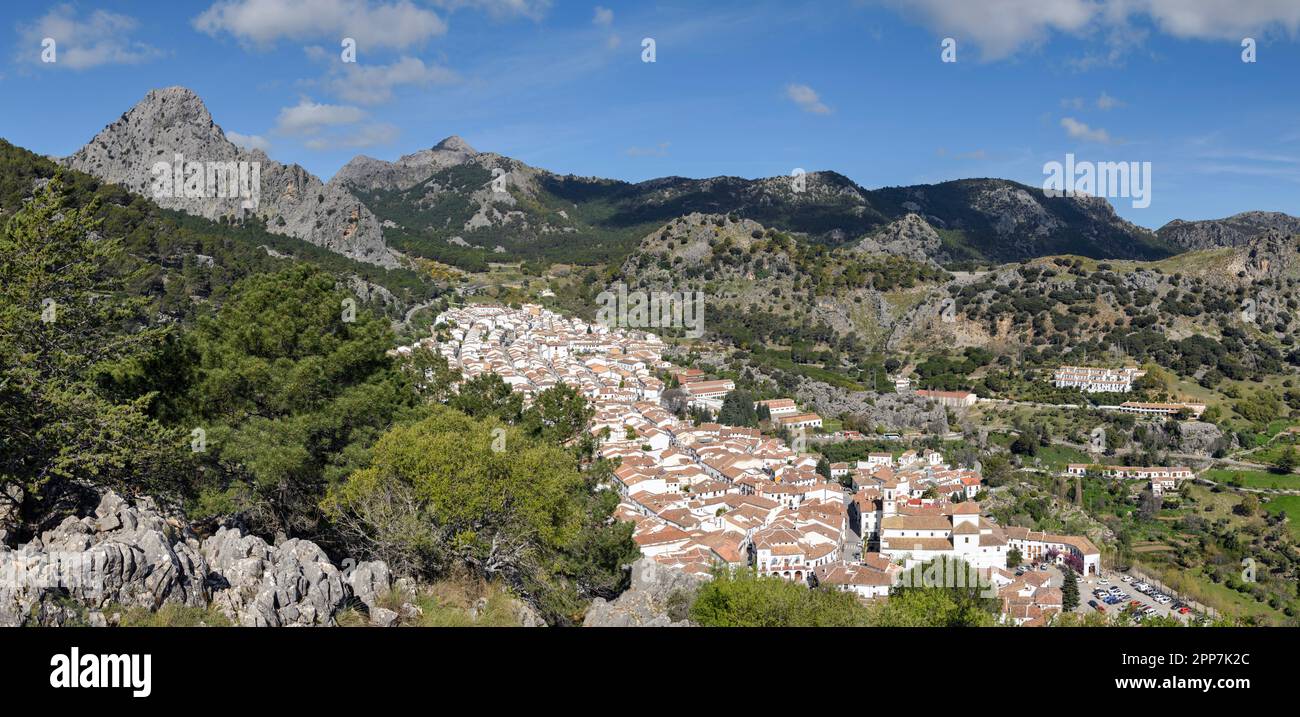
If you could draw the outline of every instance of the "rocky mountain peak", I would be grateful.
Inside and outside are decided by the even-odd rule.
[[[1300,218],[1279,212],[1249,211],[1221,219],[1190,221],[1174,219],[1156,231],[1162,240],[1184,249],[1195,250],[1243,246],[1251,244],[1259,237],[1269,232],[1278,232],[1285,235],[1300,234]]]
[[[326,184],[297,165],[288,166],[272,161],[263,152],[243,150],[229,141],[198,95],[186,88],[177,86],[154,90],[72,155],[62,160],[66,165],[155,200],[161,206],[214,220],[255,215],[264,220],[269,231],[301,239],[360,261],[392,268],[399,260],[385,247],[379,222],[359,200],[342,188]]]
[[[489,155],[481,154],[459,136],[453,135],[442,140],[432,147],[402,156],[394,162],[376,159],[362,155],[351,160],[330,180],[361,192],[405,190],[418,184],[437,172],[447,168],[487,159]]]
[[[444,139],[433,147],[434,150],[445,151],[469,154],[475,154],[479,153],[462,138],[456,135],[452,135]]]

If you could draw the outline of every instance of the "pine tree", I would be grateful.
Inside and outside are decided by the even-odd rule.
[[[21,501],[18,507],[26,519],[38,518],[59,506],[76,502],[81,493],[109,487],[121,490],[172,489],[188,450],[188,438],[160,426],[147,415],[153,396],[132,390],[163,343],[164,330],[150,327],[144,299],[125,295],[132,261],[114,239],[102,235],[95,214],[98,206],[75,207],[60,175],[47,182],[27,204],[6,221],[0,234],[0,362],[4,369],[0,382],[0,496]]]
[[[1079,606],[1079,592],[1076,574],[1072,568],[1067,565],[1064,569],[1064,582],[1062,588],[1063,609],[1066,613],[1072,611]]]
[[[725,398],[718,414],[718,422],[725,425],[741,427],[758,427],[759,415],[755,409],[752,395],[742,390],[736,390],[728,394]]]

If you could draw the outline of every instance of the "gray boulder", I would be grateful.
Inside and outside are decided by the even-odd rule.
[[[392,574],[385,562],[379,561],[368,561],[356,565],[344,573],[344,578],[351,589],[352,594],[373,611],[376,607],[380,598],[384,596],[392,589],[393,583]]]
[[[0,625],[47,624],[68,624],[73,613],[102,609],[111,604],[155,610],[167,603],[203,608],[209,599],[204,579],[209,570],[195,535],[181,521],[161,515],[151,500],[142,499],[131,505],[113,492],[105,494],[93,515],[81,518],[69,517],[53,529],[13,551],[0,545]]]
[[[213,588],[213,602],[233,621],[242,626],[308,626],[333,624],[335,615],[352,593],[341,572],[318,546],[308,541],[290,539],[273,548],[257,536],[245,536],[235,529],[224,528],[203,542],[203,551],[216,575]]]
[[[398,613],[392,610],[384,608],[376,608],[371,610],[370,615],[370,624],[377,627],[392,627],[396,625],[399,617]]]
[[[111,624],[104,611],[109,607],[158,609],[169,603],[202,609],[214,605],[240,626],[306,626],[335,624],[335,616],[354,594],[373,610],[393,584],[392,574],[384,562],[363,562],[345,575],[314,542],[288,538],[273,546],[261,538],[227,527],[202,541],[182,519],[164,514],[150,498],[139,498],[132,503],[108,491],[90,516],[65,518],[57,527],[12,550],[0,543],[0,626]]]
[[[652,558],[642,558],[633,564],[631,582],[628,590],[611,602],[599,597],[593,602],[585,616],[583,626],[588,627],[683,627],[692,625],[683,613],[693,601],[698,588],[706,579],[658,564]]]

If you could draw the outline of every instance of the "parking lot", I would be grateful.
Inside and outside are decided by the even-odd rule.
[[[1167,595],[1171,600],[1162,604],[1153,598],[1160,593],[1152,587],[1145,593],[1134,587],[1142,581],[1133,577],[1130,582],[1124,582],[1125,574],[1104,570],[1100,576],[1078,576],[1079,605],[1075,612],[1082,614],[1099,611],[1089,603],[1094,602],[1103,608],[1102,612],[1108,616],[1123,611],[1134,601],[1138,602],[1137,610],[1153,609],[1148,617],[1163,617],[1172,616],[1184,622],[1189,622],[1199,616],[1193,611],[1179,613],[1177,609],[1182,604],[1175,595]],[[1064,581],[1062,569],[1054,564],[1035,564],[1023,566],[1017,570],[1047,573],[1049,579],[1047,585],[1060,588]],[[1122,596],[1117,604],[1107,604],[1093,593],[1098,590],[1109,592],[1111,587],[1118,587]]]
[[[1145,593],[1139,591],[1136,587],[1140,580],[1134,579],[1130,582],[1124,582],[1125,574],[1106,571],[1100,576],[1086,576],[1079,579],[1080,601],[1080,613],[1097,610],[1089,604],[1091,600],[1103,608],[1107,615],[1123,611],[1130,603],[1137,601],[1139,610],[1152,609],[1151,617],[1158,617],[1172,616],[1186,622],[1196,615],[1192,611],[1182,615],[1176,609],[1180,604],[1176,596],[1170,595],[1171,601],[1162,604],[1153,598],[1160,593],[1152,589]],[[1123,596],[1118,604],[1106,604],[1093,593],[1097,590],[1108,591],[1113,587],[1118,587]]]

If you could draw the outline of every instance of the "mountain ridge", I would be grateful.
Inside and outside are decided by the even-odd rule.
[[[900,253],[941,263],[1002,263],[1064,254],[1103,259],[1159,260],[1192,249],[1237,246],[1268,228],[1300,232],[1300,220],[1281,213],[1245,212],[1221,220],[1174,221],[1152,232],[1120,217],[1106,199],[1095,197],[1048,197],[1034,187],[1000,178],[967,178],[932,184],[865,188],[841,173],[826,169],[794,177],[659,177],[637,182],[555,173],[497,153],[479,151],[457,134],[391,161],[358,154],[325,183],[298,165],[282,165],[259,150],[243,150],[231,143],[197,95],[183,86],[154,90],[62,163],[139,192],[147,191],[149,163],[175,155],[262,162],[262,203],[255,211],[273,232],[301,238],[354,259],[390,268],[402,264],[406,255],[444,261],[470,269],[482,269],[488,260],[591,264],[622,262],[646,233],[671,220],[695,214],[735,215],[816,243]],[[216,220],[241,216],[237,201],[160,197],[159,204]],[[900,228],[923,235],[926,241],[914,248]]]
[[[303,239],[350,258],[388,268],[399,266],[399,258],[386,248],[378,220],[363,204],[338,184],[325,183],[298,164],[285,165],[270,159],[262,150],[244,150],[230,141],[197,94],[184,87],[175,86],[152,91],[73,154],[61,159],[61,163],[154,199],[161,206],[214,220],[235,220],[250,212],[265,221],[268,231]],[[181,156],[187,174],[192,164],[257,163],[260,173],[260,189],[254,198],[242,191],[238,197],[203,196],[212,190],[206,184],[197,196],[182,196],[180,184],[160,193],[155,183],[159,163],[168,164]],[[203,177],[211,183],[210,168]]]

